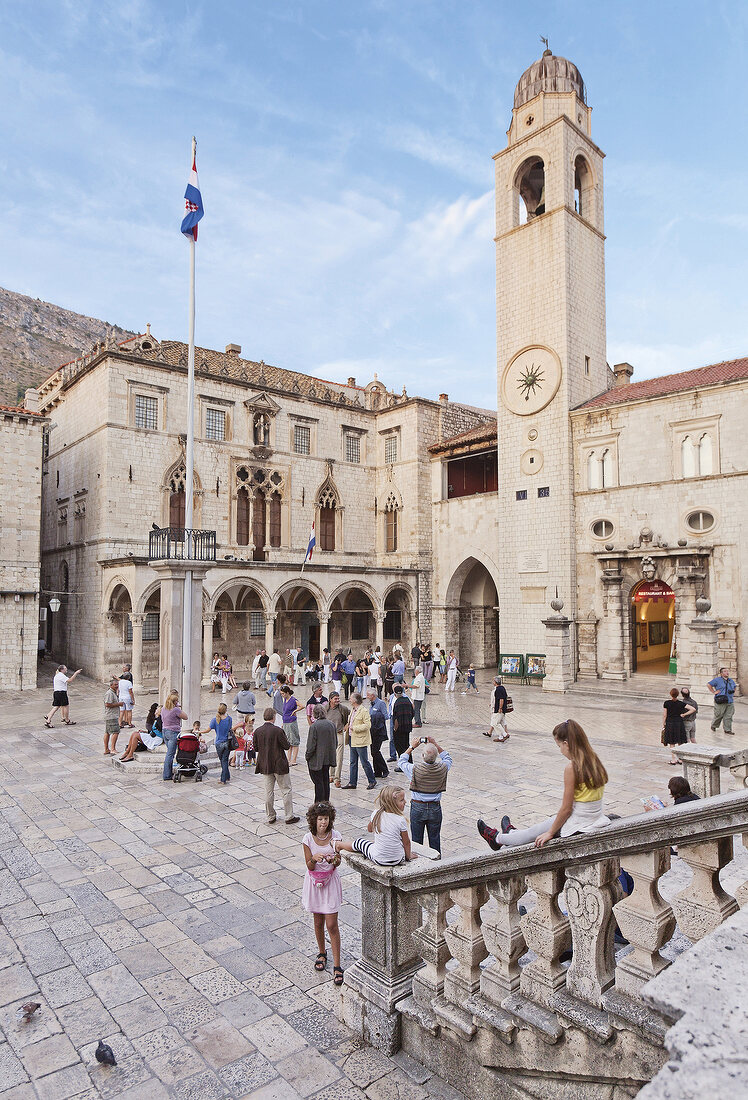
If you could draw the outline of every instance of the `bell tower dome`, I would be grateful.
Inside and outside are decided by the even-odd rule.
[[[506,148],[495,155],[496,261],[499,500],[503,591],[499,593],[502,652],[543,652],[543,619],[557,585],[572,620],[575,614],[576,586],[573,459],[569,410],[610,387],[605,330],[603,156],[591,136],[591,113],[582,76],[576,64],[547,50],[522,74],[516,86]]]

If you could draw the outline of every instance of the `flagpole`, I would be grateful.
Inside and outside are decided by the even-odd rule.
[[[192,536],[194,497],[193,489],[194,471],[194,392],[195,386],[194,365],[195,313],[195,260],[196,244],[194,234],[189,239],[189,255],[188,356],[187,421],[185,499],[185,526],[189,534],[185,532],[185,556],[192,560],[194,553],[194,541]],[[199,700],[193,700],[190,696],[190,671],[192,660],[192,569],[185,570],[184,587],[182,663],[182,703],[192,721],[196,720],[200,715],[192,710],[196,707],[199,712]],[[193,135],[191,167],[195,164],[196,152],[196,140]]]

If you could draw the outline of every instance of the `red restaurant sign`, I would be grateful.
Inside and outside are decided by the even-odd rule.
[[[649,581],[642,581],[636,590],[633,599],[637,602],[648,600],[652,600],[656,602],[660,600],[667,601],[674,600],[675,595],[672,589],[666,584],[659,580],[653,580]]]

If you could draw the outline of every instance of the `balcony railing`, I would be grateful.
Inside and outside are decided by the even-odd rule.
[[[216,561],[216,531],[169,527],[152,530],[149,535],[149,560],[177,559],[181,560]]]
[[[654,1008],[642,988],[668,965],[689,938],[693,943],[710,934],[739,909],[735,899],[721,886],[719,874],[733,860],[733,842],[748,832],[748,794],[739,791],[620,821],[596,832],[552,842],[540,850],[530,846],[430,863],[422,858],[401,868],[383,868],[355,854],[347,858],[362,879],[362,958],[346,972],[339,1013],[366,1040],[390,1054],[401,1047],[472,1096],[489,1094],[490,1073],[545,1075],[552,1081],[586,1079],[640,1089],[665,1063],[664,1036],[672,1022]],[[675,884],[684,887],[667,901],[658,888],[670,866],[673,843],[683,866]],[[624,897],[618,877],[623,867],[634,880],[633,894]],[[618,952],[613,938],[616,922],[630,946]],[[669,946],[677,922],[682,937],[674,950]]]

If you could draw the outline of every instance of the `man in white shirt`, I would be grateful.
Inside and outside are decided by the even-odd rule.
[[[261,655],[259,648],[256,652],[253,662],[251,672],[252,677],[256,690],[259,690],[260,686],[259,677],[260,679],[259,667],[259,663]]]
[[[419,665],[412,683],[410,694],[414,709],[414,728],[421,728],[422,724],[422,708],[425,697],[425,691],[426,683],[424,673]]]
[[[268,671],[270,675],[271,683],[267,694],[271,697],[275,689],[277,678],[282,669],[282,661],[277,648],[275,648],[269,658],[268,667]]]
[[[50,711],[45,717],[45,725],[51,729],[51,720],[59,708],[62,714],[63,723],[68,725],[77,724],[69,719],[69,708],[68,685],[83,671],[79,669],[70,676],[66,675],[68,671],[66,665],[59,665],[53,679],[53,705]]]
[[[450,650],[447,662],[447,684],[445,690],[454,692],[458,667],[457,659],[454,650]]]

